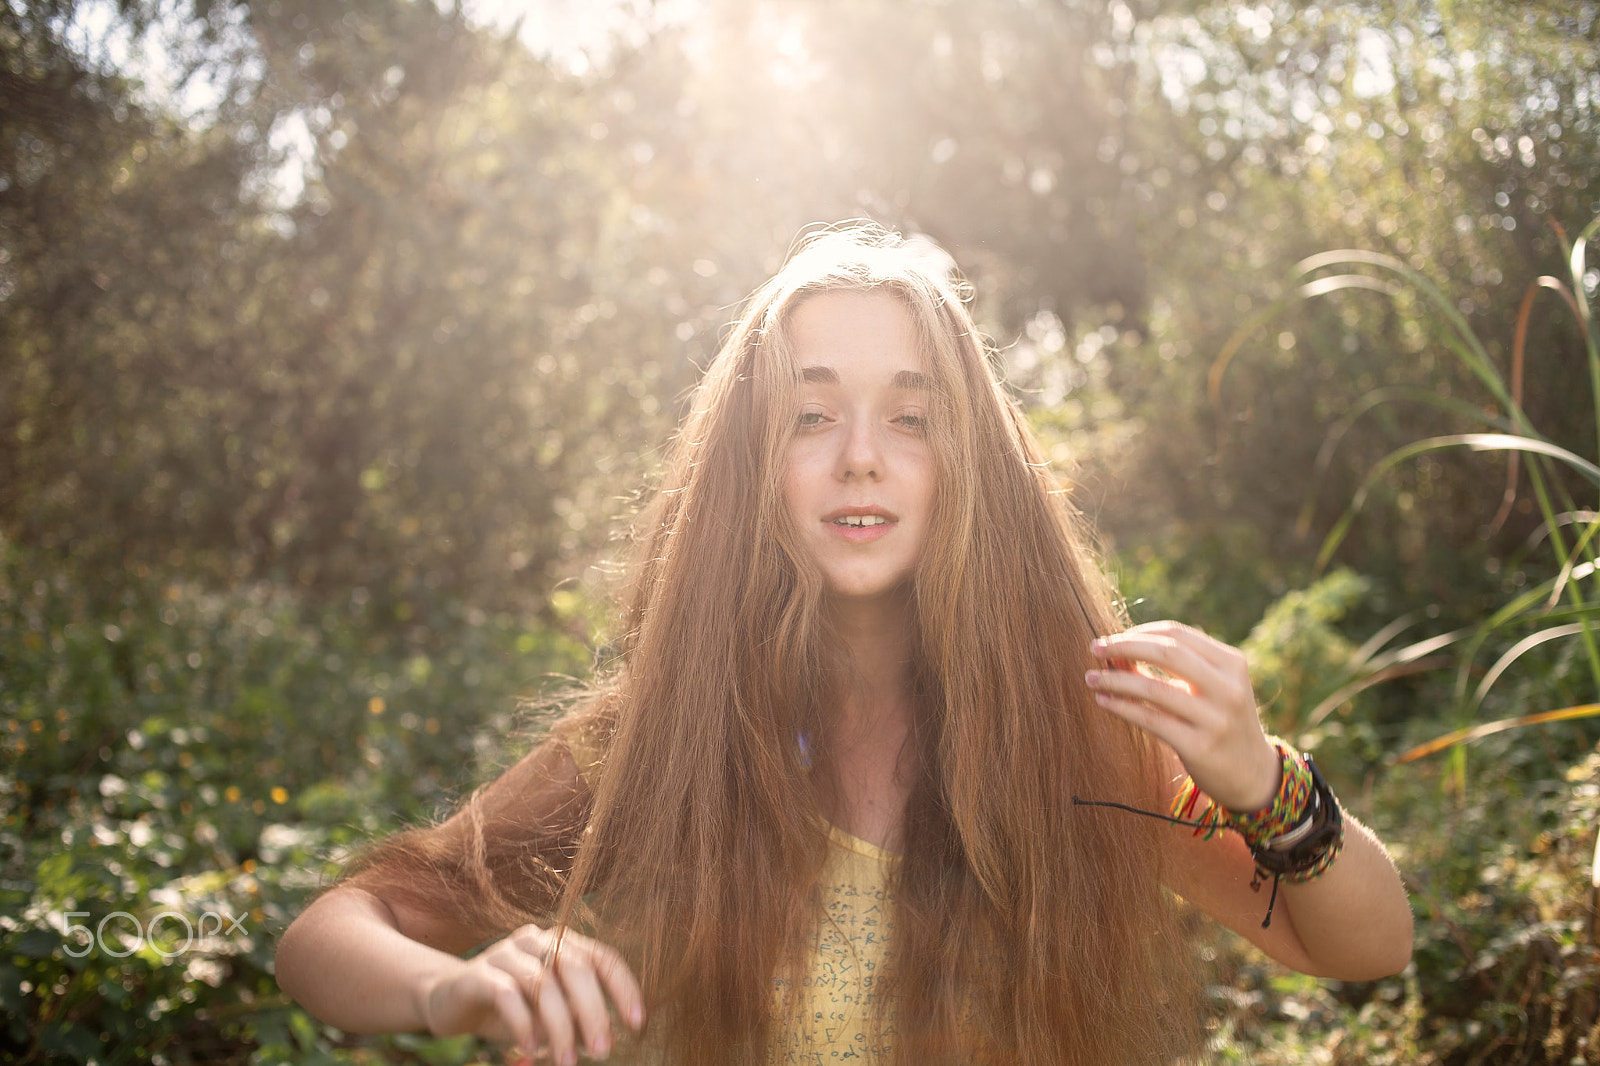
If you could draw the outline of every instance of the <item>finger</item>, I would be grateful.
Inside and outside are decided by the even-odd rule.
[[[1235,658],[1243,658],[1238,649],[1211,636],[1202,629],[1172,620],[1162,620],[1129,628],[1128,633],[1142,633],[1166,638],[1190,648],[1198,655],[1219,669],[1226,670]]]
[[[1162,740],[1175,749],[1183,748],[1191,735],[1184,721],[1147,703],[1104,692],[1095,692],[1095,698],[1097,703],[1109,712]]]
[[[639,1030],[644,1022],[644,1006],[642,990],[634,974],[619,952],[605,944],[592,943],[594,969],[608,992],[620,1015],[631,1028]]]
[[[1147,663],[1157,667],[1173,677],[1181,678],[1200,690],[1217,692],[1228,691],[1231,687],[1224,672],[1189,646],[1161,636],[1132,636],[1121,634],[1100,639],[1091,644],[1091,651],[1098,659],[1107,660],[1115,658]]]
[[[1097,695],[1107,695],[1135,702],[1150,704],[1184,721],[1197,724],[1215,716],[1207,714],[1208,704],[1178,684],[1140,674],[1113,670],[1101,671],[1092,670],[1085,673],[1085,681]]]
[[[538,1017],[547,1038],[552,1059],[556,1066],[576,1066],[576,1036],[572,1010],[559,977],[552,969],[546,968],[537,981],[536,994],[536,1005]]]
[[[528,1005],[519,991],[514,977],[491,965],[471,964],[457,977],[438,984],[430,991],[424,1004],[424,1027],[433,1035],[450,1036],[470,1033],[486,1039],[532,1046],[537,1037]]]
[[[571,1012],[576,1018],[588,1054],[592,1057],[603,1057],[609,1053],[613,1041],[607,1003],[593,964],[593,954],[588,945],[576,942],[576,938],[568,938],[556,954],[553,965],[558,975]]]
[[[487,975],[493,983],[491,1005],[499,1021],[509,1035],[513,1044],[532,1055],[539,1043],[539,1035],[527,1000],[514,975],[499,970],[499,974],[491,972]],[[491,1030],[486,1034],[492,1038],[499,1035]]]
[[[1184,633],[1207,640],[1214,640],[1204,630],[1198,627],[1171,619],[1162,619],[1131,626],[1121,632],[1128,633],[1146,633],[1168,635],[1174,635]]]
[[[507,978],[515,990],[519,1014],[527,1019],[523,1029],[513,1029],[508,1023],[509,1038],[515,1045],[532,1053],[536,1052],[546,1037],[544,1028],[534,1012],[540,982],[544,976],[544,968],[534,959],[519,951],[501,952],[483,956],[486,963],[494,968],[494,972]],[[487,1034],[492,1040],[496,1034]]]
[[[1160,664],[1167,662],[1187,662],[1201,665],[1214,671],[1218,669],[1218,665],[1201,653],[1194,644],[1171,633],[1130,631],[1096,638],[1090,648],[1098,656],[1104,658],[1115,656],[1141,659]]]

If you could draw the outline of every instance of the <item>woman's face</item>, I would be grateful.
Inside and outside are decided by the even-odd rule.
[[[912,576],[927,537],[935,496],[935,461],[927,429],[932,401],[913,317],[900,299],[884,293],[840,291],[809,296],[791,313],[786,330],[802,373],[796,434],[790,445],[784,472],[785,500],[804,547],[823,574],[830,593],[841,598],[870,599],[892,592]]]

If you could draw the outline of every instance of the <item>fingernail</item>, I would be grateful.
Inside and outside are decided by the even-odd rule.
[[[608,1037],[600,1036],[591,1044],[589,1053],[592,1058],[599,1059],[607,1059],[610,1049],[610,1043]]]
[[[569,1048],[562,1053],[560,1060],[560,1066],[576,1066],[577,1060],[577,1054],[575,1049]]]
[[[1095,698],[1098,703],[1102,705],[1108,705],[1110,700],[1109,696],[1103,692],[1095,692]]]
[[[641,1027],[644,1021],[644,1010],[641,1004],[636,1004],[631,1009],[629,1013],[629,1021],[633,1028],[637,1029]]]
[[[1106,646],[1106,641],[1102,638],[1096,638],[1091,641],[1091,649],[1096,650],[1103,650]]]
[[[1084,674],[1086,683],[1092,686],[1098,683],[1101,677],[1101,672],[1097,670],[1089,670]]]

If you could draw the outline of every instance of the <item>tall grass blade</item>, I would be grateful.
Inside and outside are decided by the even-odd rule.
[[[1318,703],[1306,717],[1305,728],[1314,727],[1335,710],[1361,691],[1391,679],[1441,668],[1451,660],[1441,656],[1426,657],[1464,639],[1475,631],[1464,629],[1424,639],[1380,655],[1374,654],[1388,639],[1411,624],[1417,618],[1413,613],[1387,626],[1360,648],[1353,659],[1361,674]]]
[[[1414,661],[1396,663],[1375,671],[1342,687],[1321,701],[1306,718],[1305,728],[1314,727],[1334,711],[1362,691],[1396,678],[1442,668],[1450,664],[1451,659],[1444,656],[1435,656]]]
[[[1573,295],[1576,301],[1578,317],[1586,335],[1589,336],[1588,324],[1592,321],[1585,288],[1582,283],[1586,268],[1586,249],[1588,241],[1600,232],[1600,216],[1596,216],[1585,228],[1573,244],[1569,259],[1570,273],[1575,282]]]
[[[1360,646],[1352,656],[1352,661],[1358,665],[1365,665],[1383,646],[1400,633],[1423,619],[1425,613],[1413,611],[1401,616],[1387,624]]]
[[[1546,611],[1554,609],[1569,581],[1578,581],[1595,573],[1596,564],[1593,560],[1574,566],[1578,551],[1585,547],[1600,525],[1591,525],[1584,538],[1575,549],[1572,555],[1563,566],[1562,571],[1558,574],[1546,605]]]
[[[1480,406],[1452,397],[1443,397],[1434,392],[1415,386],[1388,386],[1367,391],[1355,403],[1329,430],[1325,436],[1314,463],[1309,489],[1296,520],[1296,535],[1303,538],[1309,534],[1322,482],[1338,448],[1348,433],[1362,417],[1385,404],[1405,400],[1426,404],[1461,417],[1469,421],[1476,421],[1509,433],[1515,433],[1517,427],[1509,421],[1487,412]]]
[[[1539,288],[1537,282],[1526,290],[1520,304],[1513,335],[1511,386],[1512,402],[1520,409],[1522,401],[1526,340],[1532,309]],[[1511,513],[1515,500],[1521,461],[1520,453],[1513,452],[1508,455],[1506,487],[1503,492],[1501,504],[1488,527],[1491,536],[1502,528]]]
[[[1394,663],[1410,662],[1459,642],[1475,631],[1466,628],[1428,638],[1375,657],[1367,664],[1370,669],[1383,669]]]
[[[1485,675],[1473,697],[1471,705],[1475,708],[1480,705],[1490,689],[1503,673],[1521,656],[1536,647],[1553,640],[1586,632],[1586,621],[1579,622],[1547,628],[1524,638],[1502,655]]]
[[[1363,507],[1372,488],[1383,475],[1406,460],[1425,453],[1455,447],[1466,447],[1474,451],[1511,450],[1540,454],[1560,459],[1600,488],[1600,467],[1578,455],[1540,438],[1513,434],[1456,434],[1417,441],[1395,450],[1378,462],[1367,475],[1347,510],[1325,540],[1316,561],[1315,571],[1321,573],[1344,538],[1355,517]]]
[[[1441,339],[1490,390],[1505,410],[1513,415],[1524,430],[1528,428],[1485,348],[1455,304],[1424,275],[1397,258],[1381,253],[1344,249],[1315,255],[1301,261],[1295,269],[1300,276],[1331,266],[1356,263],[1390,271],[1405,279],[1411,288],[1422,294],[1450,326],[1450,333]]]
[[[1553,529],[1582,522],[1592,523],[1600,520],[1600,511],[1574,510],[1553,515],[1551,520],[1541,523],[1529,536],[1524,545],[1524,552],[1532,552],[1547,537],[1551,535]]]
[[[1412,762],[1478,739],[1519,727],[1600,716],[1600,703],[1589,703],[1502,720],[1455,731],[1407,750],[1396,757],[1396,762],[1402,764]]]
[[[1303,298],[1310,298],[1345,289],[1356,288],[1374,291],[1393,297],[1403,291],[1402,286],[1363,274],[1343,274],[1326,277],[1302,284],[1299,288],[1297,295]]]

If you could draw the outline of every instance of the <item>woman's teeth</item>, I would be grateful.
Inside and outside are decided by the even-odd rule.
[[[882,525],[888,520],[881,515],[848,515],[834,520],[833,524],[857,527]]]

